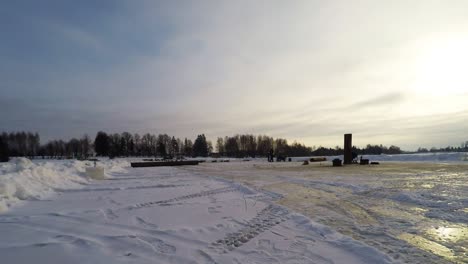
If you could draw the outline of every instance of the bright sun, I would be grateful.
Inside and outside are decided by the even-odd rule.
[[[468,37],[462,38],[450,38],[428,41],[423,48],[416,67],[414,90],[419,93],[425,93],[433,95],[452,95],[466,93],[468,92]]]

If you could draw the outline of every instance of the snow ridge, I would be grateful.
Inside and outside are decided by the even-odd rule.
[[[85,174],[86,167],[93,166],[91,162],[73,160],[57,161],[44,161],[42,160],[32,161],[26,158],[13,158],[10,162],[6,163],[0,164],[0,212],[6,211],[11,207],[22,203],[28,200],[40,200],[48,197],[57,191],[81,188],[89,183],[90,181]],[[99,163],[99,166],[103,166],[107,172],[123,172],[128,164],[126,161],[112,160],[108,160]]]

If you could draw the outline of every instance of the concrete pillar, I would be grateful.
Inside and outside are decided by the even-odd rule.
[[[344,137],[344,160],[343,164],[351,164],[352,162],[352,134],[345,134]]]

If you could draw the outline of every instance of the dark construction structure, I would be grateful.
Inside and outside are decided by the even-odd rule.
[[[344,137],[344,160],[343,164],[352,164],[353,159],[352,150],[352,134],[345,134]]]
[[[137,162],[133,162],[131,163],[131,167],[151,167],[170,166],[178,166],[193,165],[197,165],[201,162],[199,161],[192,160],[190,161],[156,161],[150,162],[152,161]]]

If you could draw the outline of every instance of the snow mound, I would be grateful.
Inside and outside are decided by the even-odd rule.
[[[93,165],[88,162],[72,160],[60,161],[32,161],[26,158],[14,158],[9,162],[0,165],[0,212],[8,210],[11,207],[24,201],[31,200],[38,200],[43,199],[53,194],[55,190],[59,189],[61,190],[66,189],[81,188],[90,181],[85,175],[86,168]],[[128,162],[120,160],[107,160],[99,164],[99,165],[105,168],[106,173],[123,172],[128,166]],[[105,176],[109,177],[109,173]]]
[[[130,162],[128,160],[124,159],[108,159],[98,163],[99,167],[104,167],[106,173],[108,173],[106,177],[111,177],[109,173],[125,173],[130,166]]]
[[[17,158],[13,159],[13,161],[16,166],[17,171],[19,171],[23,170],[28,169],[34,166],[34,165],[32,161],[26,158]]]

